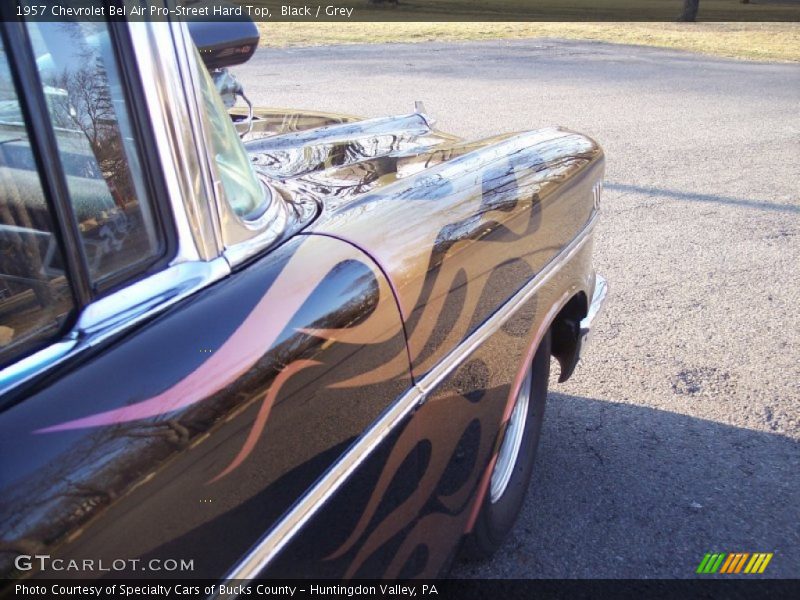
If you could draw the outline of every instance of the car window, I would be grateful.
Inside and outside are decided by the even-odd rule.
[[[265,188],[258,181],[247,153],[209,73],[195,48],[194,58],[198,64],[202,80],[200,85],[204,106],[210,122],[211,151],[215,160],[224,191],[225,199],[238,217],[245,221],[253,221],[265,212],[270,200]]]
[[[115,275],[153,261],[161,252],[156,221],[147,195],[121,79],[120,68],[115,59],[109,27],[106,23],[59,22],[32,22],[27,25],[61,160],[74,213],[77,219],[92,282],[98,284]]]
[[[22,120],[18,94],[13,84],[7,54],[0,40],[0,366],[57,333],[73,309],[74,304],[54,226],[54,221],[47,204],[31,146]]]

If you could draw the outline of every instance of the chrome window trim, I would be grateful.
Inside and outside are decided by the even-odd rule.
[[[251,247],[255,245],[262,249],[282,234],[288,226],[289,218],[286,204],[278,192],[260,175],[256,174],[265,194],[269,199],[262,213],[257,217],[251,220],[247,220],[238,216],[228,202],[222,183],[218,182],[219,192],[217,196],[218,200],[224,247],[223,254],[231,258],[240,253],[240,247]],[[261,243],[255,244],[260,239]],[[233,260],[232,265],[237,261]]]
[[[229,274],[231,270],[224,259],[218,258],[211,261],[194,261],[175,264],[144,279],[134,282],[118,292],[104,297],[86,306],[78,318],[75,329],[79,337],[91,339],[95,343],[160,311]]]
[[[169,80],[170,63],[167,52],[158,55],[149,49],[157,43],[165,44],[164,34],[144,23],[130,23],[128,28],[134,58],[139,75],[138,80],[150,83],[142,86],[153,136],[155,140],[161,164],[165,166],[163,173],[173,220],[177,236],[178,246],[173,262],[181,262],[187,260],[198,260],[201,255],[200,241],[192,233],[192,223],[182,199],[191,194],[191,187],[182,176],[188,172],[189,165],[182,164],[182,160],[186,153],[181,146],[185,141],[179,134],[179,125],[170,119],[170,108],[174,108],[175,102],[174,90],[169,89]]]
[[[250,580],[258,576],[334,493],[345,483],[350,476],[407,415],[424,403],[431,392],[482,344],[505,324],[521,306],[531,299],[552,277],[560,267],[569,262],[586,244],[597,222],[599,212],[595,211],[580,233],[530,281],[504,304],[383,413],[333,466],[285,515],[245,556],[223,579],[227,582]],[[234,598],[237,596],[214,594],[210,598]]]
[[[249,239],[232,245],[224,250],[223,254],[232,266],[238,265],[255,256],[285,236],[292,228],[292,222],[307,223],[313,219],[318,210],[318,205],[312,201],[303,202],[297,201],[292,204],[295,215],[290,214],[287,202],[282,199],[273,201],[267,212],[270,216],[270,220],[263,230]],[[280,194],[276,190],[272,190],[273,198],[280,198]]]
[[[201,233],[207,240],[208,244],[214,248],[215,255],[221,253],[224,246],[222,228],[219,211],[220,178],[217,173],[215,162],[208,152],[208,144],[210,124],[199,91],[200,74],[197,70],[197,64],[192,55],[195,51],[187,25],[181,21],[160,24],[169,29],[178,65],[178,76],[176,80],[180,90],[177,94],[188,103],[187,119],[184,124],[184,130],[191,133],[193,137],[192,151],[198,172],[203,183],[204,191],[202,199],[196,203],[195,208],[202,217],[204,228]]]
[[[204,143],[197,150],[205,158],[201,162],[206,166],[213,193],[209,194],[209,199],[213,204],[213,210],[208,210],[213,217],[221,251],[232,266],[238,265],[269,247],[283,236],[290,223],[290,214],[285,200],[263,175],[256,171],[256,175],[262,183],[267,201],[264,212],[252,220],[244,219],[237,215],[228,201],[215,160],[211,153],[209,144]],[[193,110],[197,115],[196,129],[201,139],[210,140],[211,121],[199,93],[201,73],[197,72],[201,67],[194,58],[195,47],[185,22],[177,22],[172,24],[181,64],[184,71],[184,93],[193,105]]]
[[[73,331],[65,337],[52,343],[44,348],[9,365],[0,372],[0,395],[11,390],[29,380],[45,369],[64,360],[75,348],[79,344]]]
[[[85,307],[72,330],[63,338],[0,371],[0,396],[11,391],[45,370],[51,369],[89,348],[93,347],[109,338],[143,322],[193,294],[230,274],[230,266],[223,256],[211,261],[196,261],[179,263],[144,279],[138,281]]]

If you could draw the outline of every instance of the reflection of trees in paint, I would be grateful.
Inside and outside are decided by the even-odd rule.
[[[65,94],[51,94],[51,98],[54,123],[57,128],[80,132],[85,138],[116,205],[121,207],[135,198],[134,187],[127,166],[127,160],[110,90],[107,73],[102,60],[95,52],[87,48],[80,53],[83,65],[76,69],[65,69],[48,83],[53,87],[66,92]],[[96,171],[91,161],[85,161],[82,176],[93,177]]]
[[[116,67],[110,32],[101,24],[71,23],[42,23],[30,28],[43,88],[57,141],[61,165],[66,176],[70,198],[80,230],[90,275],[97,280],[145,260],[156,251],[153,223],[146,204],[140,203],[140,189],[136,177],[140,170],[136,151],[131,146],[133,135],[126,110],[121,76]]]
[[[189,414],[182,418],[175,418],[160,422],[125,424],[95,431],[59,455],[59,460],[46,468],[44,475],[24,478],[2,489],[0,533],[0,575],[7,577],[13,575],[13,559],[16,554],[35,554],[42,551],[51,543],[78,527],[141,481],[149,477],[158,466],[159,460],[171,455],[174,450],[185,448],[195,427]],[[25,506],[25,510],[6,510],[13,505]]]

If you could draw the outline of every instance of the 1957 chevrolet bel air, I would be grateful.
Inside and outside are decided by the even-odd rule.
[[[409,115],[372,119],[303,111],[228,109],[242,88],[225,68],[250,57],[258,40],[247,24],[190,27],[179,22],[34,22],[3,15],[0,87],[0,565],[5,577],[173,576],[242,579],[258,577],[383,578],[432,577],[445,571],[458,550],[484,558],[500,547],[523,503],[541,430],[552,357],[557,360],[561,382],[572,374],[606,294],[606,282],[592,268],[592,232],[598,216],[604,159],[598,144],[583,135],[555,127],[468,142],[436,130],[420,105]]]

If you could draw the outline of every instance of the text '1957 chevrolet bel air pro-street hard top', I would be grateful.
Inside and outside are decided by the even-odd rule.
[[[468,142],[434,129],[421,104],[410,115],[367,119],[325,113],[230,107],[242,88],[225,68],[250,57],[259,39],[253,23],[192,25],[181,22],[49,22],[3,18],[0,62],[0,566],[5,577],[162,577],[174,562],[189,571],[166,575],[238,580],[260,577],[309,577],[330,579],[435,577],[446,570],[457,550],[484,558],[500,547],[523,503],[541,430],[552,356],[563,381],[572,374],[606,294],[606,282],[592,270],[592,234],[599,208],[604,157],[593,139],[555,127]]]

